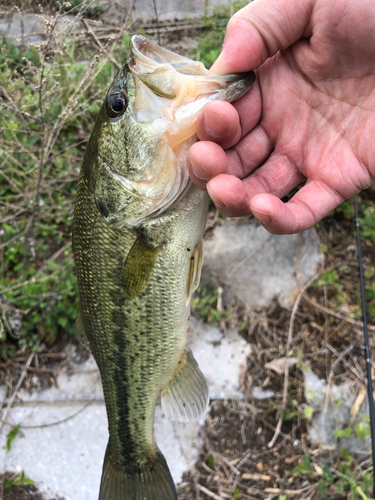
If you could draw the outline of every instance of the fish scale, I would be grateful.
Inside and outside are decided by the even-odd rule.
[[[206,381],[187,345],[192,294],[198,285],[203,256],[202,243],[208,207],[208,195],[191,184],[187,172],[187,149],[195,140],[195,122],[199,111],[209,99],[224,99],[230,101],[243,94],[254,81],[254,74],[218,76],[205,74],[201,64],[166,51],[139,36],[131,38],[132,57],[115,79],[100,111],[88,144],[80,176],[73,228],[73,244],[80,298],[80,308],[76,324],[77,335],[91,350],[100,370],[108,419],[109,439],[104,461],[99,500],[177,500],[177,493],[167,465],[154,440],[153,425],[155,407],[160,394],[163,410],[168,417],[181,422],[196,421],[205,412],[208,402],[208,390]],[[168,84],[168,95],[164,91],[163,74]]]
[[[122,283],[121,271],[124,267],[126,258],[136,238],[133,232],[125,228],[115,231],[107,226],[103,218],[98,216],[94,198],[87,188],[87,183],[83,177],[79,186],[78,199],[85,199],[85,203],[78,203],[75,216],[74,243],[75,256],[80,290],[86,290],[81,296],[81,307],[89,344],[100,369],[107,409],[111,439],[111,448],[115,462],[124,463],[129,460],[137,461],[149,455],[149,450],[155,448],[152,430],[153,415],[157,397],[170,378],[185,347],[188,327],[189,309],[186,305],[183,292],[187,285],[190,257],[187,248],[195,244],[191,232],[178,242],[183,251],[176,252],[167,244],[155,266],[153,277],[143,292],[135,299],[126,301]],[[174,225],[185,224],[186,212],[176,212],[165,218],[174,219],[169,224],[169,233]],[[205,218],[200,217],[200,227],[195,227],[197,241],[202,240]],[[202,202],[206,203],[206,194],[196,191],[197,209]],[[90,259],[84,258],[81,249],[90,246]],[[169,360],[170,366],[165,363],[165,357]],[[169,271],[176,268],[174,274]]]

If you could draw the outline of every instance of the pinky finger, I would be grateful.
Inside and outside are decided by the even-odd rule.
[[[270,233],[275,234],[292,234],[303,231],[311,227],[327,215],[335,208],[344,201],[344,197],[324,184],[316,181],[312,181],[304,186],[292,199],[284,203],[276,196],[268,194],[258,194],[252,197],[249,203],[251,211]]]

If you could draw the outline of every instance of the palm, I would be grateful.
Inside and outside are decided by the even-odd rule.
[[[311,15],[313,26],[303,27],[295,43],[290,44],[283,29],[268,41],[267,49],[273,51],[272,43],[288,47],[266,61],[257,72],[258,88],[253,89],[242,101],[236,104],[242,127],[242,139],[227,152],[227,167],[221,171],[229,175],[219,175],[208,182],[208,189],[215,198],[224,201],[225,207],[222,211],[228,215],[240,215],[251,210],[257,215],[271,214],[270,232],[296,232],[312,225],[345,199],[373,183],[375,178],[375,56],[372,49],[375,41],[372,25],[375,20],[371,2],[363,1],[363,9],[358,9],[358,4],[345,0],[333,2],[318,0]],[[260,42],[259,54],[244,54],[233,49],[224,63],[230,61],[230,70],[238,71],[243,60],[249,57],[253,68],[262,57]],[[278,200],[304,179],[307,184],[285,205]],[[196,145],[196,151],[209,151],[210,145]],[[198,131],[203,139],[211,139],[202,129],[198,123]],[[227,148],[228,142],[217,140],[220,145]],[[246,177],[260,166],[254,174]],[[221,167],[215,167],[218,174]]]

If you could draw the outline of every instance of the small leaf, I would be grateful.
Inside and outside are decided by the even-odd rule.
[[[7,435],[6,447],[8,452],[11,450],[11,444],[13,441],[17,436],[19,432],[21,424],[19,424],[11,430]]]
[[[308,418],[308,419],[312,417],[314,409],[310,406],[305,406],[304,411],[306,418]]]
[[[280,375],[284,373],[286,365],[287,364],[288,364],[288,368],[292,367],[294,365],[298,362],[298,359],[294,357],[286,358],[287,357],[283,357],[281,358],[275,359],[269,362],[264,365],[266,369],[268,369],[272,370],[278,374]]]
[[[370,432],[369,427],[365,422],[361,421],[355,425],[355,430],[357,435],[360,439],[364,439],[366,436],[370,435]]]
[[[23,484],[31,484],[29,485],[35,484],[35,481],[29,478],[25,477],[23,479]]]
[[[348,427],[349,428],[341,429],[335,429],[334,434],[336,438],[336,439],[349,436],[351,433],[352,432],[350,428]]]

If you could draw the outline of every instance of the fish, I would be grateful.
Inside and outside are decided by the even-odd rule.
[[[177,422],[195,422],[206,412],[209,396],[206,380],[187,345],[190,323],[190,310],[192,294],[198,286],[203,259],[203,238],[209,202],[208,194],[193,185],[188,175],[187,160],[189,147],[197,141],[196,122],[198,114],[208,102],[219,99],[231,102],[245,94],[255,80],[254,72],[228,75],[210,75],[204,65],[162,48],[140,35],[134,35],[130,41],[131,55],[110,86],[93,128],[84,157],[78,185],[72,237],[80,304],[76,324],[77,337],[90,348],[100,371],[108,419],[109,439],[104,458],[99,500],[177,500],[176,489],[167,464],[154,439],[153,428],[155,408],[160,396],[164,415]]]

